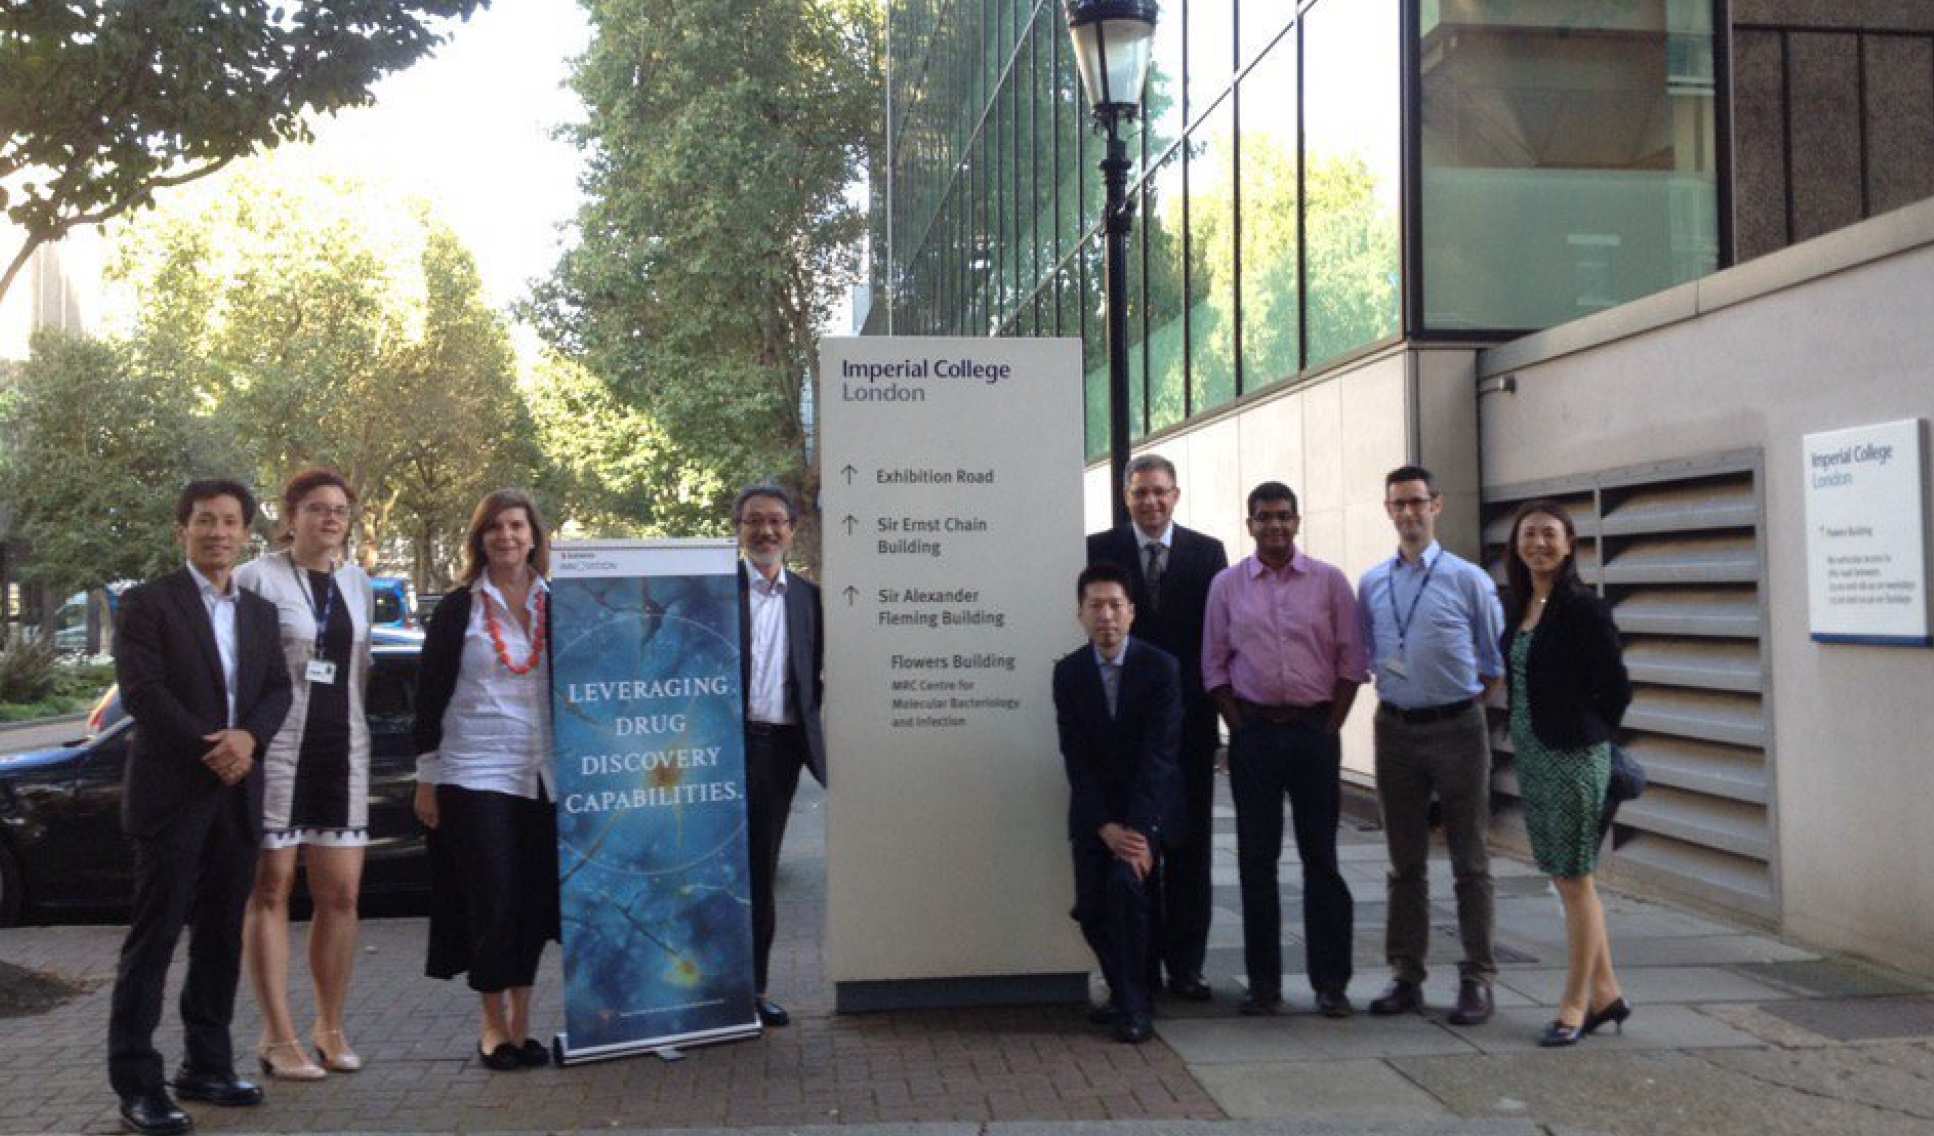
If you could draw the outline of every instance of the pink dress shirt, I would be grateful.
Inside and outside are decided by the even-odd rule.
[[[1262,704],[1307,706],[1332,701],[1337,681],[1360,682],[1368,669],[1356,601],[1346,576],[1337,568],[1297,550],[1283,570],[1271,570],[1252,554],[1218,574],[1213,581],[1207,598],[1202,663],[1205,690],[1229,685],[1238,699]]]

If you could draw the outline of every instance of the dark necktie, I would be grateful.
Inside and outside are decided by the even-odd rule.
[[[1148,600],[1152,612],[1159,612],[1160,606],[1161,584],[1165,566],[1166,546],[1159,541],[1149,543],[1146,547],[1146,560],[1145,577],[1148,588]]]

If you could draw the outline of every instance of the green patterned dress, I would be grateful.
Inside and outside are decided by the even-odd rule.
[[[1524,805],[1524,818],[1535,862],[1547,874],[1565,879],[1593,873],[1599,844],[1599,821],[1610,777],[1610,747],[1607,742],[1580,749],[1552,749],[1540,743],[1532,727],[1527,690],[1526,662],[1536,630],[1520,632],[1513,641],[1509,665],[1511,669],[1510,729],[1513,746],[1513,763]]]

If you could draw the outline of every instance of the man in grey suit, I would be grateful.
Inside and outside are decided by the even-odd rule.
[[[750,486],[738,493],[733,514],[743,556],[739,571],[742,691],[744,696],[749,859],[753,910],[756,1010],[763,1025],[774,1028],[788,1024],[790,1015],[767,995],[769,956],[776,928],[774,880],[789,812],[802,766],[823,786],[826,782],[825,745],[821,717],[823,654],[821,593],[815,584],[784,569],[785,556],[792,546],[799,510],[790,490],[770,483]]]

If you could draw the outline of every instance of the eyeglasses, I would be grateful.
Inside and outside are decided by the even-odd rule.
[[[789,517],[779,516],[764,516],[748,515],[741,518],[738,523],[741,528],[753,530],[768,529],[782,530],[791,527],[792,522]]]
[[[346,505],[331,506],[320,503],[305,503],[299,510],[303,515],[319,519],[324,518],[340,520],[347,520],[351,514],[351,508]]]
[[[1422,511],[1428,508],[1435,497],[1408,497],[1385,502],[1388,508],[1394,511]]]
[[[1258,525],[1279,524],[1288,524],[1296,522],[1299,518],[1295,512],[1281,511],[1279,512],[1263,512],[1252,514],[1249,518],[1250,522]]]

